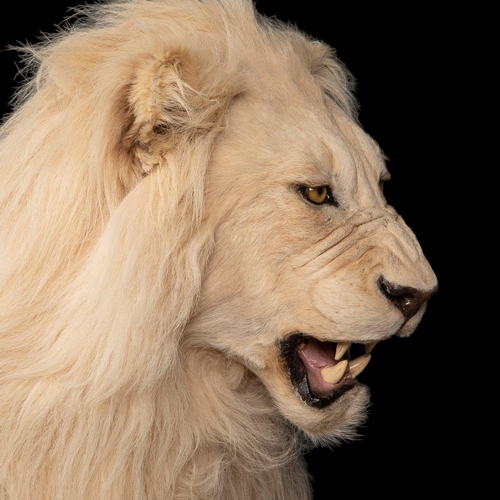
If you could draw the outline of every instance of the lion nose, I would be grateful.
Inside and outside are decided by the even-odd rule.
[[[408,321],[431,296],[435,294],[437,290],[437,286],[429,290],[420,290],[412,287],[397,285],[390,282],[381,276],[378,281],[379,287],[386,297],[400,310],[407,321]]]

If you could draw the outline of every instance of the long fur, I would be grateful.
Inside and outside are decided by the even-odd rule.
[[[196,313],[204,278],[215,244],[215,218],[205,215],[206,179],[214,146],[226,126],[227,110],[238,97],[260,83],[252,75],[252,65],[263,56],[297,52],[321,86],[347,117],[357,119],[350,76],[327,48],[304,37],[293,28],[260,17],[249,0],[127,0],[80,8],[69,26],[39,45],[22,49],[31,78],[18,92],[15,108],[0,130],[0,496],[4,500],[146,500],[191,499],[285,500],[310,498],[309,480],[301,452],[312,443],[276,411],[276,403],[254,373],[243,364],[199,343],[196,335],[186,337],[186,329]],[[331,442],[349,438],[363,417],[353,410],[351,424],[331,438]]]

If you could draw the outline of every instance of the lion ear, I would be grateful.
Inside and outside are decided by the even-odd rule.
[[[172,148],[193,126],[193,120],[195,112],[189,100],[196,100],[197,93],[183,80],[180,58],[173,56],[163,60],[146,60],[137,68],[134,80],[128,88],[127,103],[130,116],[128,129],[125,135],[125,142],[132,155],[134,166],[141,171],[142,175],[146,175],[154,168],[162,163],[166,152]]]

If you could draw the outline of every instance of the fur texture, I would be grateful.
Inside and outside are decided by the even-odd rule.
[[[2,124],[0,144],[0,496],[7,500],[306,500],[312,495],[302,453],[307,447],[350,439],[364,418],[369,390],[355,381],[356,369],[351,360],[341,381],[315,380],[323,366],[337,366],[330,351],[350,342],[371,345],[395,334],[406,336],[414,332],[437,281],[412,233],[384,198],[379,184],[388,177],[381,152],[357,123],[351,77],[330,48],[285,25],[261,17],[247,0],[128,0],[87,7],[78,12],[77,22],[42,44],[22,49],[33,76],[18,93],[15,110]]]

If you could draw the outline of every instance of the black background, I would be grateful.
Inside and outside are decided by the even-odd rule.
[[[416,234],[439,279],[441,289],[428,305],[428,311],[414,335],[408,339],[395,338],[378,346],[371,363],[360,378],[371,387],[372,397],[369,420],[361,430],[361,439],[330,449],[317,449],[306,456],[314,479],[315,500],[334,499],[341,495],[357,498],[368,494],[383,495],[387,498],[402,498],[460,491],[465,485],[480,480],[468,468],[482,459],[470,446],[479,431],[471,419],[484,408],[476,395],[481,375],[479,354],[474,346],[480,332],[475,318],[472,326],[471,305],[483,289],[474,276],[464,270],[464,262],[470,259],[469,245],[480,228],[471,207],[469,172],[479,168],[468,155],[471,121],[455,110],[474,103],[464,95],[471,91],[466,75],[471,72],[470,59],[474,56],[467,34],[476,21],[472,16],[440,12],[429,6],[406,4],[404,10],[376,2],[339,4],[318,0],[299,3],[259,0],[255,4],[262,13],[295,23],[299,28],[331,45],[356,78],[361,123],[388,156],[392,179],[386,186],[386,195]],[[27,41],[35,42],[41,32],[52,32],[77,2],[62,1],[10,4],[1,21],[0,48]],[[0,53],[2,112],[8,111],[8,99],[21,80],[16,75],[16,54],[10,50]]]

